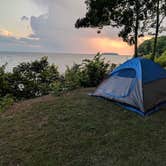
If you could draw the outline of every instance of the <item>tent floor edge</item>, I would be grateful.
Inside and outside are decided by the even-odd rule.
[[[105,100],[111,101],[115,103],[117,105],[118,105],[127,110],[138,114],[143,117],[148,116],[156,112],[159,112],[161,107],[164,106],[166,107],[166,101],[164,101],[160,103],[154,107],[150,109],[145,112],[144,112],[140,110],[139,109],[127,104],[118,102],[114,100],[112,100],[102,96],[94,95],[93,93],[89,93],[91,94],[87,94],[90,96],[104,99]]]
[[[138,109],[131,106],[120,103],[116,102],[116,104],[124,108],[129,111],[136,113],[143,117],[146,116],[146,113],[142,111],[141,111]]]

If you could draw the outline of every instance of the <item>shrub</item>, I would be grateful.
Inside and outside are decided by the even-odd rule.
[[[9,93],[9,88],[10,90],[8,79],[8,74],[5,73],[5,66],[7,65],[2,65],[4,66],[0,67],[0,97],[2,97]]]
[[[69,90],[70,90],[80,87],[81,87],[81,85],[80,80],[82,79],[81,76],[81,65],[75,64],[71,67],[72,68],[67,67],[64,78],[65,78],[65,84],[67,88],[68,86]]]
[[[87,59],[83,60],[82,64],[79,65],[75,64],[70,68],[68,67],[65,73],[65,84],[66,84],[72,89],[79,87],[93,87],[98,85],[104,78],[107,74],[108,70],[111,69],[112,69],[116,66],[113,64],[110,68],[110,64],[108,62],[106,63],[104,58],[101,57],[102,55],[98,53],[92,60]]]
[[[52,93],[57,96],[58,94],[58,96],[68,91],[73,90],[77,88],[81,87],[80,82],[81,77],[80,79],[81,72],[80,65],[74,64],[70,69],[67,65],[67,68],[65,72],[64,77],[63,75],[59,81],[56,81],[51,85],[52,89]]]
[[[109,66],[110,66],[109,63],[105,63],[104,58],[101,58],[101,54],[97,54],[92,60],[83,60],[82,64],[78,65],[79,64],[74,64],[71,68],[67,67],[67,69],[64,75],[64,78],[59,81],[52,84],[52,88],[53,94],[59,95],[70,90],[72,90],[81,87],[92,87],[96,86],[103,80],[107,73],[109,69],[113,70],[116,66],[115,64],[112,64],[110,69]]]
[[[107,61],[106,63],[104,58],[102,58],[102,55],[98,53],[92,60],[87,59],[83,60],[82,64],[78,65],[74,64],[75,65],[71,68],[67,68],[65,75],[65,82],[68,86],[72,88],[83,87],[94,87],[98,85],[104,78],[109,70],[113,70],[116,66],[115,64],[110,65]]]
[[[0,97],[0,112],[4,111],[5,110],[10,106],[12,105],[14,101],[13,98],[8,95],[7,95],[3,97]]]
[[[155,62],[160,64],[161,66],[166,67],[166,50],[160,57],[155,59]]]
[[[80,85],[84,87],[92,87],[96,86],[103,80],[107,73],[109,69],[109,65],[110,66],[108,62],[106,63],[104,58],[100,57],[102,56],[99,52],[92,60],[88,60],[88,59],[83,60],[83,62],[81,66],[81,72],[79,78],[80,76]]]
[[[32,62],[22,63],[14,68],[13,67],[13,72],[9,73],[5,73],[5,65],[0,68],[0,97],[4,97],[8,95],[14,96],[12,97],[17,100],[35,97],[45,95],[51,92],[57,95],[80,87],[92,87],[96,86],[103,80],[107,73],[109,69],[109,62],[105,63],[105,59],[100,56],[102,55],[98,54],[91,60],[85,59],[80,65],[74,64],[70,69],[68,66],[64,76],[60,76],[56,66],[48,63],[47,57],[44,57],[38,60]],[[117,65],[112,65],[111,68],[112,69]],[[1,103],[5,103],[2,100]]]
[[[59,73],[56,66],[52,65],[49,65],[48,60],[47,62],[47,57],[44,57],[39,60],[40,61],[37,60],[33,62],[29,63],[22,63],[13,69],[13,73],[11,75],[9,79],[9,83],[11,86],[12,91],[11,92],[13,95],[14,96],[19,99],[24,98],[30,98],[44,95],[49,93],[50,89],[51,91],[50,84],[59,79]]]
[[[57,96],[58,96],[64,93],[64,84],[63,83],[59,81],[55,81],[55,82],[51,84],[52,94],[56,95]]]

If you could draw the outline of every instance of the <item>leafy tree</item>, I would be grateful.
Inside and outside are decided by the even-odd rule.
[[[164,19],[165,19],[166,15],[166,0],[152,0],[153,4],[153,10],[150,11],[152,11],[151,16],[152,20],[151,27],[154,28],[155,28],[155,34],[153,50],[152,57],[152,59],[153,61],[156,55],[157,49],[158,36],[159,34],[160,33],[165,30],[164,27],[161,26]],[[151,34],[153,34],[152,32]]]
[[[135,44],[135,52],[134,56],[137,57],[138,37],[142,37],[146,28],[147,24],[148,16],[148,11],[147,9],[151,7],[151,1],[139,0],[134,1],[122,0],[86,0],[85,2],[87,6],[87,10],[88,10],[85,17],[81,19],[78,19],[75,25],[76,28],[85,27],[99,27],[99,33],[101,29],[105,26],[110,26],[120,28],[119,36],[123,38],[124,41],[131,45]]]
[[[152,38],[152,39],[144,41],[138,48],[138,54],[139,56],[143,56],[148,54],[152,54],[153,53],[154,43],[154,38]],[[156,52],[156,57],[162,56],[161,55],[166,49],[166,36],[160,36],[162,37],[158,37],[157,47]]]
[[[133,45],[134,43],[135,49],[134,57],[138,57],[138,50],[137,52],[138,44],[138,39],[139,37],[143,37],[147,26],[148,15],[147,10],[149,6],[150,8],[150,3],[146,2],[148,1],[141,0],[137,0],[135,1],[126,1],[125,7],[124,8],[122,12],[121,10],[121,14],[119,18],[117,16],[117,20],[116,22],[123,27],[119,34],[119,36],[123,38],[123,40],[127,42],[131,45]]]

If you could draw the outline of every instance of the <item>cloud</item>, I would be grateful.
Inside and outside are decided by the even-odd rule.
[[[37,17],[33,16],[31,17],[30,22],[33,33],[33,34],[29,35],[34,38],[38,38],[40,43],[42,47],[49,51],[73,52],[94,52],[94,49],[89,45],[88,41],[92,38],[98,37],[101,36],[101,37],[106,36],[113,37],[117,36],[117,30],[113,29],[108,28],[110,27],[104,28],[104,29],[102,34],[98,35],[97,33],[97,29],[75,29],[74,25],[77,19],[77,18],[81,17],[85,14],[86,10],[86,7],[83,0],[73,0],[69,1],[63,0],[57,0],[53,1],[49,0],[46,1],[42,0],[34,0],[34,2],[38,4],[40,6],[46,6],[48,11],[48,12]],[[97,52],[99,48],[96,48],[95,52]]]
[[[114,28],[106,27],[103,30],[101,34],[97,34],[97,29],[89,29],[91,28],[83,29],[75,29],[74,25],[76,21],[79,17],[83,17],[86,12],[86,7],[83,0],[72,0],[68,1],[64,0],[30,0],[35,2],[37,6],[44,9],[45,13],[38,16],[32,16],[30,17],[24,16],[20,19],[23,21],[29,21],[32,32],[32,34],[30,34],[25,38],[19,38],[14,37],[11,39],[10,35],[8,35],[8,39],[10,44],[11,44],[13,40],[13,45],[17,45],[16,48],[22,50],[23,47],[25,51],[31,49],[36,51],[57,52],[72,52],[91,53],[95,53],[101,50],[105,51],[113,52],[117,52],[121,53],[124,48],[119,48],[115,47],[119,41],[119,45],[124,45],[121,39],[118,39],[118,30]],[[103,45],[103,41],[105,41],[105,47]],[[131,49],[127,50],[130,54]],[[3,32],[4,34],[11,34],[7,33]],[[0,37],[0,43],[2,40]],[[130,47],[126,47],[126,51],[127,49]]]
[[[29,19],[30,18],[26,16],[22,16],[21,19],[21,21],[28,21]]]
[[[12,36],[13,35],[12,32],[9,31],[4,29],[0,29],[0,36]]]
[[[37,39],[31,38],[30,37],[28,38],[23,37],[19,38],[13,35],[13,33],[8,31],[9,30],[0,29],[0,50],[3,51],[38,51],[40,48],[40,44],[39,44]]]

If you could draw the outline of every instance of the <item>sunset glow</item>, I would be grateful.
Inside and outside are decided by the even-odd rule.
[[[0,29],[0,35],[8,37],[8,36],[12,36],[13,34],[13,33],[3,29]]]
[[[75,0],[67,1],[61,0],[57,1],[29,0],[17,0],[13,1],[9,0],[4,0],[0,8],[1,13],[0,17],[1,21],[0,30],[0,44],[0,51],[4,50],[11,51],[51,52],[76,53],[86,53],[109,52],[113,52],[117,53],[121,55],[133,55],[134,51],[133,46],[130,46],[118,37],[119,29],[115,29],[110,27],[105,27],[100,35],[96,33],[96,29],[91,28],[79,29],[75,29],[74,25],[78,17],[84,16],[86,11],[85,4],[81,1]],[[143,38],[139,38],[139,44],[146,40],[151,38],[151,36],[146,36]],[[61,19],[55,19],[55,16],[61,16]],[[11,11],[6,14],[7,10]],[[72,9],[77,8],[77,11]]]
[[[116,38],[113,39],[109,38],[101,38],[97,37],[99,38],[94,38],[90,39],[90,42],[92,46],[92,48],[97,50],[101,52],[114,52],[118,53],[122,55],[132,55],[133,53],[133,47],[130,46],[126,43],[121,40],[122,39]]]
[[[128,43],[122,41],[122,39],[117,37],[118,38],[114,38],[110,39],[112,38],[102,37],[98,37],[94,38],[91,38],[89,41],[90,44],[92,49],[93,50],[100,52],[113,52],[117,53],[121,55],[133,55],[134,51],[134,46],[131,46],[127,44]],[[153,37],[151,36],[146,36],[142,38],[139,38],[139,45],[146,40],[150,39]]]

